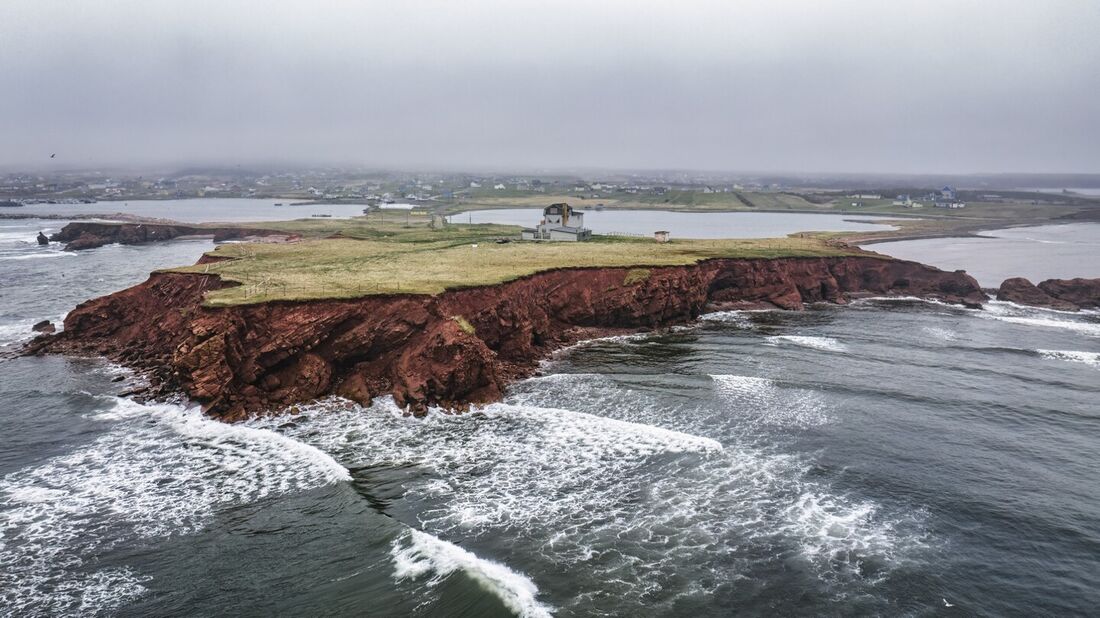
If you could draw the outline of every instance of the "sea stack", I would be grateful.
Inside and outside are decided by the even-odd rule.
[[[37,236],[37,241],[40,246],[47,246],[50,242],[48,237],[44,233],[40,231]]]

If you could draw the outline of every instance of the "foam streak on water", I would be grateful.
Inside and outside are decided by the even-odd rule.
[[[752,411],[759,423],[791,427],[812,427],[829,422],[825,404],[817,392],[803,389],[782,388],[771,379],[733,375],[710,375],[717,389],[723,396]]]
[[[1015,324],[1044,328],[1061,329],[1071,331],[1091,337],[1100,337],[1100,323],[1088,320],[1096,315],[1091,312],[1074,313],[1026,307],[1007,302],[991,301],[985,306],[984,310],[977,314],[982,317]]]
[[[146,578],[129,568],[97,569],[97,557],[118,548],[128,548],[142,540],[200,530],[218,508],[349,479],[347,471],[317,449],[266,430],[225,424],[205,418],[199,411],[166,404],[144,405],[116,398],[111,408],[95,417],[109,425],[102,436],[87,445],[37,466],[12,473],[0,480],[0,586],[2,604],[19,612],[52,614],[108,612],[141,595]]]
[[[1045,358],[1086,364],[1093,367],[1100,367],[1100,353],[1096,352],[1091,352],[1067,350],[1038,350],[1038,353]]]
[[[781,335],[767,337],[767,341],[773,345],[788,343],[818,350],[834,352],[845,352],[849,348],[833,338],[813,336]]]

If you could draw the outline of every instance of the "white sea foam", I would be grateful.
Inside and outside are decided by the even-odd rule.
[[[110,425],[100,437],[89,444],[37,466],[15,472],[0,479],[0,598],[0,603],[22,614],[77,614],[120,607],[142,593],[143,577],[126,568],[93,569],[101,555],[134,539],[183,534],[201,529],[218,508],[349,479],[348,471],[316,448],[264,429],[222,423],[203,417],[199,411],[171,405],[143,405],[124,399],[115,399],[110,409],[94,417]]]
[[[958,340],[958,335],[956,332],[946,328],[926,326],[921,330],[932,338],[950,342]]]
[[[1094,337],[1100,337],[1100,323],[1087,321],[1073,313],[1024,307],[1007,302],[993,301],[986,305],[984,311],[978,312],[980,316],[1005,322],[1029,326],[1067,330]]]
[[[40,334],[32,330],[33,325],[39,320],[21,320],[4,324],[0,324],[0,346],[3,346],[29,340]],[[59,330],[63,325],[65,314],[49,318]]]
[[[824,351],[839,352],[845,352],[848,348],[837,340],[829,337],[784,335],[766,337],[767,341],[773,345],[784,343],[789,343],[805,347]]]
[[[994,300],[989,300],[982,308],[987,312],[996,314],[1013,313],[1036,314],[1040,315],[1047,314],[1057,314],[1069,316],[1091,315],[1096,313],[1095,310],[1088,310],[1072,311],[1018,304],[1010,301]]]
[[[31,329],[34,323],[33,321],[26,320],[18,322],[0,325],[0,345],[5,345],[29,339],[36,335]]]
[[[792,388],[781,388],[771,379],[734,375],[710,375],[717,389],[723,396],[740,404],[740,408],[754,415],[756,420],[761,423],[792,427],[810,427],[825,424],[829,421],[825,403],[819,393],[811,390]]]
[[[579,348],[595,345],[610,343],[631,343],[643,341],[654,334],[650,332],[643,332],[641,333],[633,333],[621,335],[614,335],[583,340],[571,345],[560,348],[554,351],[552,355],[557,356]]]
[[[29,253],[9,254],[0,255],[0,261],[24,260],[67,257],[75,257],[75,252],[64,252],[59,250],[57,251],[49,251]]]
[[[37,231],[29,231],[25,229],[18,232],[0,232],[0,243],[24,243],[28,245],[36,245]]]
[[[293,430],[292,436],[335,454],[347,467],[387,464],[419,464],[449,480],[454,500],[447,508],[422,514],[424,521],[432,521],[438,530],[482,530],[499,526],[527,526],[534,522],[566,518],[588,506],[613,502],[617,495],[601,493],[610,472],[625,472],[658,455],[670,453],[709,453],[721,451],[722,445],[714,440],[665,429],[566,410],[495,403],[464,415],[451,415],[433,411],[422,419],[406,418],[390,399],[381,399],[367,414],[355,409],[334,411],[331,400],[306,409],[314,411],[307,422],[297,418],[305,433]],[[258,419],[252,422],[271,427],[278,419]],[[600,476],[604,482],[589,483]]]
[[[873,561],[875,569],[895,559],[895,555],[902,547],[898,542],[898,527],[913,525],[919,527],[925,515],[921,510],[893,519],[882,519],[878,507],[870,501],[852,501],[812,489],[801,494],[785,511],[786,522],[785,531],[801,541],[800,549],[806,558],[818,564],[828,564],[839,569],[865,572],[867,577],[873,580],[882,574],[869,567]],[[925,542],[925,533],[919,532],[906,537],[908,549]]]
[[[1045,350],[1041,349],[1036,351],[1044,358],[1081,363],[1095,367],[1100,367],[1100,353],[1094,352],[1063,350]]]
[[[747,542],[797,551],[824,578],[862,578],[856,562],[873,559],[891,567],[913,547],[920,530],[895,526],[894,519],[870,502],[850,498],[807,476],[811,465],[805,458],[747,442],[723,445],[711,439],[676,430],[559,409],[512,403],[496,404],[459,416],[432,412],[422,420],[403,416],[390,400],[380,398],[369,410],[334,398],[304,408],[291,425],[278,418],[257,419],[254,426],[275,428],[330,453],[348,467],[373,466],[420,470],[403,482],[405,497],[422,530],[443,537],[479,538],[504,534],[556,566],[585,572],[595,591],[567,604],[570,609],[592,611],[597,599],[621,610],[644,595],[683,590],[683,566],[707,564],[718,555],[735,562]],[[811,412],[818,396],[760,379],[715,376],[715,385],[751,393],[757,403],[805,398],[804,409],[785,420],[773,409],[761,413],[768,424],[822,422]],[[830,543],[843,557],[805,550],[820,544],[819,528],[805,525],[806,516],[797,509],[806,494],[814,495],[832,517],[850,522],[846,533]],[[572,374],[537,378],[527,388],[590,388],[613,390],[605,376]],[[627,414],[644,400],[620,390],[615,414]],[[693,583],[696,594],[712,594],[725,579],[708,577]],[[404,554],[403,573],[424,562]],[[665,410],[667,422],[682,422]]]
[[[551,609],[537,600],[538,588],[530,579],[502,564],[481,558],[469,551],[424,532],[416,530],[410,530],[394,541],[391,552],[395,567],[395,578],[399,580],[408,579],[417,580],[429,575],[428,584],[434,586],[456,571],[461,571],[473,579],[481,587],[501,600],[504,605],[521,617],[539,617],[551,615]]]
[[[699,320],[710,322],[718,322],[732,325],[740,328],[749,329],[754,326],[745,311],[720,311],[704,314],[699,316]]]
[[[875,296],[871,297],[866,297],[854,300],[852,304],[861,304],[879,302],[898,302],[913,303],[917,302],[947,307],[958,308],[959,306],[936,299],[911,296]]]

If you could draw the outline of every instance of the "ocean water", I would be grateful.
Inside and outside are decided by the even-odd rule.
[[[0,360],[0,615],[419,615],[423,616],[1088,615],[1100,604],[1100,493],[1094,457],[1100,446],[1100,315],[1035,310],[996,301],[980,311],[909,299],[873,300],[801,311],[722,312],[658,333],[592,341],[561,351],[545,361],[538,376],[513,385],[504,401],[459,416],[434,411],[422,420],[403,416],[387,398],[367,408],[334,398],[233,426],[206,419],[185,400],[142,405],[118,396],[141,379],[99,359],[48,357]],[[0,247],[0,326],[6,342],[26,337],[27,321],[59,315],[81,300],[138,282],[155,266],[192,262],[209,244],[189,241],[139,247],[104,247],[67,258],[15,239]]]

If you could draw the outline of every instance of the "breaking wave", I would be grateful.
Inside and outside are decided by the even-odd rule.
[[[717,322],[727,324],[744,329],[751,329],[753,326],[752,322],[745,311],[720,311],[704,314],[699,316],[699,320],[706,322]]]
[[[778,336],[770,336],[766,338],[769,343],[773,345],[777,345],[783,343],[789,343],[805,347],[824,351],[839,352],[845,352],[849,348],[834,338],[827,337],[782,335]]]
[[[3,346],[28,340],[40,334],[32,330],[33,325],[39,320],[28,320],[30,319],[6,324],[0,324],[0,346]],[[55,327],[61,327],[65,316],[60,316],[48,318],[54,323]]]
[[[0,261],[24,260],[66,257],[74,257],[77,255],[73,252],[66,252],[58,250],[56,251],[49,251],[29,253],[7,254],[0,254]]]
[[[779,547],[809,564],[824,579],[864,579],[866,562],[882,564],[876,575],[890,569],[923,544],[923,517],[909,514],[904,522],[870,502],[850,498],[807,476],[812,465],[805,458],[747,444],[724,445],[712,439],[665,428],[561,409],[511,403],[493,404],[459,416],[433,411],[421,419],[403,416],[391,400],[379,400],[367,410],[345,400],[331,399],[304,408],[287,424],[284,418],[256,419],[252,425],[275,428],[330,453],[349,468],[417,469],[402,484],[405,500],[425,534],[492,540],[506,534],[526,554],[544,557],[554,569],[583,572],[593,584],[569,605],[571,609],[622,611],[646,594],[683,589],[686,565],[710,565],[719,555],[724,560],[756,560],[744,543]],[[452,549],[438,545],[438,539],[413,535],[394,545],[400,573],[411,575],[428,567],[433,550],[449,556]],[[762,408],[783,397],[773,382],[716,375],[718,388],[768,393],[752,395]],[[711,594],[727,581],[708,571],[690,585],[692,593]],[[806,394],[804,417],[781,422],[811,424],[824,421],[813,413],[814,395]],[[603,380],[600,376],[575,374],[538,378],[535,382],[549,385],[561,380]],[[444,574],[453,567],[431,567]]]
[[[0,564],[0,602],[20,614],[77,614],[111,611],[142,595],[147,578],[128,568],[95,568],[103,555],[142,539],[190,533],[200,530],[218,508],[350,479],[346,470],[319,450],[268,430],[221,423],[204,417],[199,411],[166,404],[146,405],[112,397],[113,406],[92,418],[109,424],[104,434],[91,443],[35,467],[13,472],[0,480]]]
[[[1094,352],[1063,350],[1041,350],[1036,351],[1043,357],[1049,359],[1081,363],[1094,367],[1100,367],[1100,353]]]
[[[550,609],[537,600],[538,588],[530,579],[502,564],[480,558],[471,552],[429,534],[416,530],[409,530],[393,542],[391,553],[395,567],[394,577],[398,580],[409,579],[418,580],[429,575],[428,586],[434,586],[456,571],[462,571],[476,582],[481,588],[497,597],[507,607],[523,618],[547,617],[551,615]]]
[[[1085,321],[1079,318],[1073,319],[1062,318],[1061,316],[1075,316],[1079,314],[1025,307],[1019,305],[998,301],[990,301],[979,314],[984,317],[1010,323],[1047,328],[1054,328],[1067,330],[1094,337],[1100,337],[1100,323]]]

